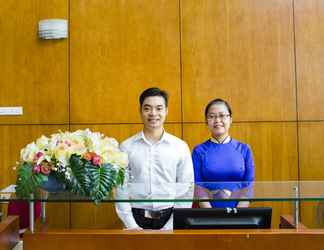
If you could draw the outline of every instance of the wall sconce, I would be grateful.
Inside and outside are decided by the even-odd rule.
[[[38,24],[38,34],[39,38],[44,39],[63,39],[68,37],[68,21],[64,19],[43,19],[45,20],[40,20]]]

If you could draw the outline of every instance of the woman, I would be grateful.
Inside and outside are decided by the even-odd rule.
[[[198,145],[194,148],[192,156],[194,165],[195,181],[200,190],[204,189],[209,191],[202,193],[207,194],[209,198],[211,193],[216,198],[225,198],[233,197],[237,198],[248,195],[248,191],[249,182],[254,181],[254,165],[252,152],[249,146],[231,138],[229,134],[229,130],[232,122],[232,112],[228,103],[221,99],[214,99],[208,103],[205,109],[205,117],[208,128],[211,133],[211,138],[203,143]],[[212,201],[210,202],[201,202],[199,207],[241,207],[248,206],[248,202],[226,201]],[[198,198],[204,198],[201,192]],[[213,183],[205,183],[207,182],[215,182]]]

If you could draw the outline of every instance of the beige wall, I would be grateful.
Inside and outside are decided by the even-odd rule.
[[[209,100],[218,96],[227,100],[232,104],[234,124],[232,130],[233,137],[250,144],[254,152],[257,180],[307,180],[324,178],[323,160],[324,148],[323,132],[324,128],[324,92],[322,70],[324,63],[324,31],[322,27],[324,16],[324,1],[317,0],[107,0],[7,0],[0,5],[0,49],[1,53],[0,106],[24,106],[24,116],[0,116],[0,183],[2,187],[15,181],[15,174],[11,168],[18,158],[20,149],[43,133],[49,134],[59,129],[91,128],[122,140],[141,129],[138,111],[138,96],[144,88],[155,85],[167,90],[171,95],[167,129],[188,142],[191,148],[209,137],[204,124],[203,110]],[[58,209],[65,219],[60,222],[51,219],[52,225],[106,227],[115,228],[120,226],[111,203],[100,207],[81,204],[68,205],[52,204],[50,214],[57,214]],[[65,18],[70,20],[70,39],[46,41],[37,39],[37,21],[46,18]],[[315,207],[302,205],[302,215],[308,224],[315,225]],[[279,203],[275,207],[276,223],[278,214],[291,211],[288,205]]]

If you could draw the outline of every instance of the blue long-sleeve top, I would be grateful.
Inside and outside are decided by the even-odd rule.
[[[245,144],[233,139],[232,139],[227,143],[222,144],[212,142],[211,140],[208,140],[203,143],[196,146],[193,151],[192,156],[194,168],[195,182],[199,185],[209,190],[226,189],[231,191],[231,192],[242,189],[248,186],[250,182],[254,181],[255,174],[254,167],[253,155],[249,145]],[[210,201],[212,207],[236,207],[238,203],[237,201]],[[205,183],[207,182],[224,182],[222,183]],[[230,183],[232,182],[243,182],[241,183]]]

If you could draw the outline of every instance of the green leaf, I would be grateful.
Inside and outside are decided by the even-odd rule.
[[[91,181],[89,176],[88,169],[89,162],[85,160],[82,160],[80,156],[76,155],[72,155],[70,159],[70,165],[72,172],[71,180],[68,184],[68,189],[72,192],[77,194],[86,195],[86,196],[90,195],[90,191]]]
[[[33,167],[32,163],[23,163],[19,168],[17,177],[16,188],[16,193],[18,197],[23,198],[29,198],[31,194],[35,192],[41,185],[44,182],[48,180],[47,176],[40,173],[34,173],[33,171]]]
[[[126,169],[122,168],[120,169],[119,169],[116,179],[116,184],[119,185],[123,185],[125,176],[125,170]]]
[[[117,174],[115,169],[109,164],[104,164],[100,167],[98,167],[93,165],[89,167],[90,176],[92,185],[91,186],[91,191],[90,195],[91,199],[95,201],[96,205],[97,204],[111,194],[112,189],[116,186],[116,176]]]

